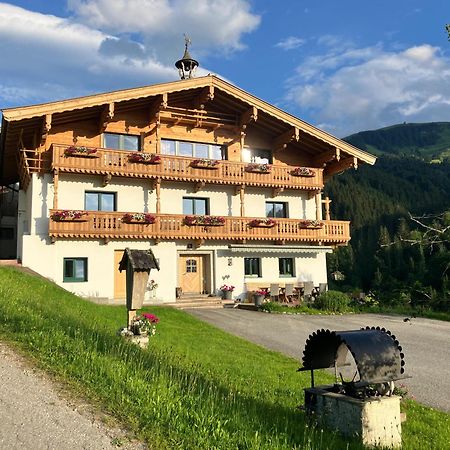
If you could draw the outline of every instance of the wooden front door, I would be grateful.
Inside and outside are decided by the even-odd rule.
[[[123,256],[124,250],[115,250],[114,253],[114,299],[126,299],[126,271],[119,272],[119,264]]]
[[[182,293],[195,293],[199,294],[204,292],[205,272],[205,255],[179,255],[179,285],[182,289]]]

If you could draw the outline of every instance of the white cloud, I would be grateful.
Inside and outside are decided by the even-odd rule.
[[[109,33],[119,34],[128,33],[139,34],[147,45],[152,44],[156,53],[161,60],[167,57],[172,61],[175,56],[182,52],[182,39],[183,33],[187,33],[192,40],[196,51],[203,55],[219,47],[228,52],[243,49],[244,45],[241,41],[243,35],[257,29],[261,18],[250,11],[250,3],[246,0],[116,0],[68,0],[69,8],[79,20],[91,26]]]
[[[8,63],[2,65],[0,103],[2,107],[48,101],[110,90],[139,86],[178,79],[178,72],[174,66],[175,60],[180,58],[184,50],[183,32],[188,32],[194,42],[193,56],[201,60],[201,55],[221,51],[231,52],[243,48],[242,36],[259,26],[260,18],[250,12],[250,3],[245,0],[213,0],[206,2],[199,0],[85,0],[68,0],[73,16],[65,18],[35,12],[5,3],[0,3],[0,59]],[[210,71],[201,67],[197,75],[204,75]],[[201,43],[207,43],[202,47],[195,46]]]
[[[278,47],[283,49],[284,50],[292,50],[298,48],[303,45],[305,44],[306,40],[304,39],[293,36],[291,36],[275,44],[275,47]]]
[[[296,74],[288,81],[288,101],[295,103],[302,111],[312,117],[315,123],[324,125],[328,130],[340,136],[363,130],[376,128],[406,121],[411,122],[448,120],[450,113],[450,60],[441,54],[438,48],[426,44],[399,51],[386,51],[379,44],[372,47],[343,49],[339,52],[335,50],[324,55],[315,55],[306,59],[296,70]]]

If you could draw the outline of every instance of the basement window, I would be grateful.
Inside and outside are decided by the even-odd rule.
[[[63,263],[63,282],[87,282],[87,258],[64,258]]]

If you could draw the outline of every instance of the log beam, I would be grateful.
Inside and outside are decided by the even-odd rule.
[[[273,147],[275,152],[286,149],[287,145],[291,142],[298,142],[300,137],[299,132],[299,128],[295,127],[292,127],[292,128],[283,133],[273,140]]]
[[[247,125],[251,123],[252,122],[256,122],[258,118],[258,110],[255,106],[251,107],[247,110],[241,115],[239,123],[240,124],[240,128],[243,132],[246,129]]]
[[[52,114],[47,114],[44,118],[43,120],[41,136],[41,145],[44,145],[46,141],[48,134],[51,129],[52,123]]]
[[[331,150],[324,152],[313,158],[313,166],[318,167],[322,167],[326,165],[326,164],[330,162],[335,161],[339,162],[341,158],[340,148],[336,148]]]
[[[113,119],[115,112],[115,104],[116,103],[112,102],[106,105],[105,105],[101,113],[99,127],[100,133],[104,132],[109,122]]]
[[[325,177],[329,177],[334,174],[337,173],[342,172],[350,168],[358,169],[358,161],[356,157],[347,157],[349,158],[342,159],[327,166],[324,173]]]
[[[194,102],[194,109],[201,109],[201,110],[205,109],[206,104],[214,99],[214,86],[210,85],[203,88],[199,96]]]

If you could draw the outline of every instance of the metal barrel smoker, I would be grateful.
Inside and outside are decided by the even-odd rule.
[[[368,327],[358,330],[342,331],[318,330],[310,335],[306,342],[303,354],[303,366],[298,371],[311,371],[311,388],[305,389],[305,410],[316,417],[327,426],[338,430],[344,435],[359,435],[364,445],[373,446],[400,447],[401,443],[400,397],[393,395],[394,381],[408,377],[404,373],[404,355],[397,339],[390,331],[379,327]],[[335,385],[314,386],[314,369],[335,368]],[[350,379],[346,380],[340,370],[351,368]]]

